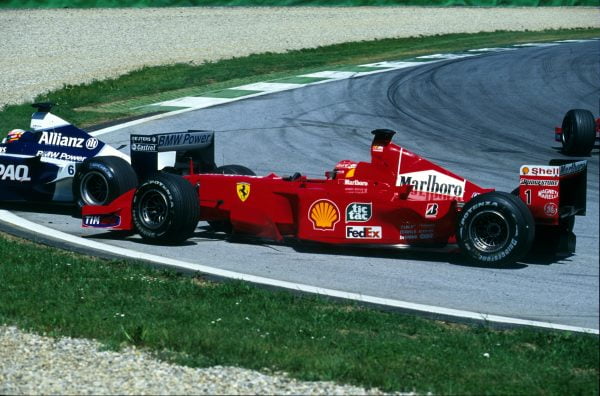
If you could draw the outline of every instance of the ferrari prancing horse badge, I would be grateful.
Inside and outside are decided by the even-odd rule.
[[[236,188],[237,194],[240,200],[243,202],[247,200],[250,194],[250,189],[251,187],[249,183],[244,182],[240,182],[236,184]]]

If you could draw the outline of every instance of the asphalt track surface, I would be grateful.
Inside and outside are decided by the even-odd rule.
[[[585,108],[598,115],[600,91],[600,41],[514,50],[428,64],[417,67],[312,86],[249,99],[147,122],[102,136],[104,140],[116,146],[127,144],[129,133],[154,133],[202,128],[216,130],[216,159],[218,164],[242,163],[262,175],[273,172],[283,175],[299,172],[311,176],[321,176],[340,159],[369,160],[370,130],[377,128],[389,128],[397,131],[394,142],[423,155],[480,185],[508,192],[517,187],[519,166],[523,164],[546,164],[550,158],[564,158],[553,138],[553,130],[569,108]],[[183,246],[167,247],[142,244],[137,236],[125,238],[113,234],[81,229],[79,220],[63,215],[19,211],[20,216],[46,226],[95,239],[108,244],[233,271],[320,287],[449,308],[597,329],[599,325],[599,268],[598,149],[588,158],[588,214],[576,220],[577,253],[560,261],[536,254],[511,267],[493,268],[469,265],[458,255],[375,249],[353,249],[231,240],[200,223],[194,238]]]

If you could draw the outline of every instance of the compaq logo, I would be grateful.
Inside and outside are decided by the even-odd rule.
[[[412,185],[414,191],[443,195],[462,198],[464,193],[465,185],[465,180],[460,180],[443,174],[434,170],[430,170],[426,171],[421,171],[403,174],[399,174],[397,180],[396,186]]]
[[[57,146],[79,148],[84,148],[84,143],[85,139],[77,137],[64,136],[60,133],[54,132],[42,132],[41,136],[38,142],[40,144],[44,144]],[[96,142],[97,147],[97,141],[95,138]]]
[[[16,166],[12,164],[8,165],[0,164],[0,180],[7,180],[24,182],[25,181],[31,181],[29,174],[29,170],[28,166],[24,165],[16,165]]]

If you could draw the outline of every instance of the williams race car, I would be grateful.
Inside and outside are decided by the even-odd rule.
[[[459,251],[478,263],[495,265],[513,263],[528,253],[536,235],[543,237],[546,246],[557,248],[559,253],[571,253],[575,251],[574,216],[585,215],[587,161],[551,161],[550,166],[524,165],[520,171],[520,187],[511,194],[481,187],[391,142],[394,132],[389,130],[374,130],[370,162],[341,161],[322,178],[309,178],[298,173],[286,178],[271,174],[263,177],[255,176],[251,170],[239,165],[214,166],[214,133],[205,131],[158,135],[131,135],[131,163],[143,182],[107,205],[83,207],[82,226],[115,230],[135,230],[149,243],[178,244],[192,236],[199,220],[206,220],[215,230],[281,241],[286,238],[340,245],[391,245],[406,248],[449,248]],[[191,153],[188,168],[158,172],[158,155],[167,151]],[[202,158],[210,173],[198,174],[195,158]]]
[[[560,127],[555,127],[555,141],[562,143],[562,150],[564,154],[575,156],[588,156],[594,147],[600,146],[600,118],[594,119],[593,115],[590,111],[582,109],[572,109],[567,112]]]
[[[129,164],[129,157],[50,112],[52,104],[46,103],[34,104],[37,110],[32,117],[29,131],[16,129],[9,132],[0,145],[0,201],[75,202],[80,206],[87,204],[99,205],[108,203],[125,192],[137,186],[137,176]]]

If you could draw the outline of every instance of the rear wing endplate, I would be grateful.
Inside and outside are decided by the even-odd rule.
[[[527,205],[538,223],[555,225],[559,223],[561,218],[565,218],[576,215],[582,216],[586,214],[587,194],[587,160],[552,159],[548,166],[532,165],[523,165],[520,169],[520,181],[519,194],[521,198]]]
[[[196,173],[215,169],[214,154],[214,132],[205,130],[189,130],[185,132],[178,132],[148,135],[130,135],[131,164],[141,180],[147,175],[158,170],[159,162],[159,153],[172,152],[176,153],[174,166],[184,168],[189,167],[189,162],[193,160]]]

